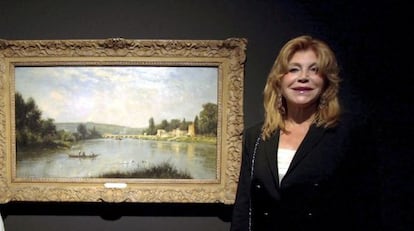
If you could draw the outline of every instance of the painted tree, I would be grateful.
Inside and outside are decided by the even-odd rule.
[[[217,104],[210,103],[202,104],[203,108],[203,109],[200,113],[200,115],[198,125],[198,133],[208,135],[217,135],[218,115],[218,108]]]

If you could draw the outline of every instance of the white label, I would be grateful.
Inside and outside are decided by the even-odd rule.
[[[127,186],[127,184],[125,183],[105,183],[104,186],[106,188],[126,188]]]

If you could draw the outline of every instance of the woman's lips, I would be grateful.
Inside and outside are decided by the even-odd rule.
[[[296,87],[291,89],[295,90],[293,91],[298,91],[299,93],[303,93],[313,90],[313,88],[307,87]]]
[[[314,88],[306,87],[296,87],[291,89],[294,89],[292,90],[299,91],[308,91],[313,89]]]

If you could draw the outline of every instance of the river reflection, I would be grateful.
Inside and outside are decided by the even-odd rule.
[[[156,141],[133,139],[114,140],[110,139],[95,139],[80,142],[72,147],[71,150],[48,151],[43,153],[35,153],[28,151],[17,151],[16,176],[20,178],[93,178],[109,172],[126,172],[138,169],[143,169],[158,165],[166,162],[173,166],[178,170],[190,174],[193,179],[216,179],[217,165],[217,149],[215,145],[209,144],[176,142],[172,141]],[[68,154],[79,154],[79,151],[88,155],[92,153],[99,154],[96,158],[71,158]]]

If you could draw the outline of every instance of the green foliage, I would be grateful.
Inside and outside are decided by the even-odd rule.
[[[15,110],[16,132],[16,143],[18,147],[23,147],[28,146],[35,147],[53,148],[65,146],[69,146],[70,142],[74,142],[81,139],[98,138],[103,136],[94,127],[90,131],[85,124],[78,124],[76,133],[72,133],[61,130],[57,131],[57,129],[53,119],[50,118],[46,119],[42,119],[42,113],[36,104],[35,100],[33,98],[29,98],[26,103],[25,101],[20,93],[16,91],[15,98]]]
[[[149,135],[155,135],[157,132],[155,125],[154,119],[151,117],[149,120],[149,126],[146,132]]]
[[[81,139],[86,139],[89,135],[88,129],[87,129],[86,125],[81,123],[81,124],[78,125],[77,130],[78,134],[79,134]]]
[[[181,130],[187,130],[190,124],[194,123],[195,134],[207,135],[212,136],[217,136],[218,114],[218,108],[217,104],[210,103],[202,104],[203,110],[199,114],[194,117],[194,122],[187,122],[184,117],[181,121],[178,119],[172,119],[168,122],[166,119],[162,120],[160,124],[156,125],[152,116],[149,121],[149,126],[146,130],[147,135],[154,135],[157,133],[157,129],[162,129],[168,132],[172,131],[178,128]]]
[[[178,119],[172,119],[169,124],[166,130],[169,131],[171,131],[180,127],[181,121]]]
[[[200,112],[199,116],[199,120],[197,124],[198,134],[213,135],[217,135],[218,115],[218,108],[217,104],[209,103],[205,103],[207,104],[203,104],[203,110]]]
[[[193,179],[189,173],[180,171],[174,167],[174,166],[167,162],[164,162],[160,164],[146,169],[137,169],[132,171],[124,172],[119,171],[106,173],[101,175],[100,178],[137,178],[160,179]]]
[[[182,122],[178,119],[171,119],[169,123],[166,119],[165,121],[165,119],[161,121],[161,123],[157,125],[155,125],[154,119],[151,117],[149,121],[149,126],[147,130],[146,131],[147,135],[156,135],[158,129],[162,129],[168,132],[172,131],[175,129],[179,128],[180,130],[184,130],[188,129],[189,124],[191,124],[191,122],[186,122],[184,118]]]
[[[54,123],[53,119],[42,120],[41,118],[42,114],[35,102],[34,98],[29,98],[26,103],[25,101],[20,93],[16,91],[15,98],[15,110],[16,132],[16,140],[17,146],[25,146],[34,144],[49,143],[53,142],[53,140],[57,138],[57,132]]]
[[[186,121],[184,117],[182,121],[181,122],[180,124],[179,122],[178,128],[181,130],[187,130],[189,125],[190,124],[192,123],[191,122],[189,123],[187,122]]]
[[[96,138],[101,138],[102,136],[96,129],[95,125],[92,129],[91,131],[90,129],[90,137],[88,137],[93,139]]]
[[[99,132],[98,132],[95,126],[92,127],[92,129],[88,129],[87,125],[82,123],[79,123],[77,127],[77,133],[74,135],[77,135],[78,139],[88,139],[101,138],[102,136],[103,135]]]
[[[196,114],[194,121],[194,130],[195,134],[198,134],[199,132],[198,126],[199,122],[198,114],[197,116]]]
[[[169,126],[169,125],[168,121],[164,119],[164,120],[161,121],[161,123],[158,127],[158,129],[162,129],[167,130]]]

